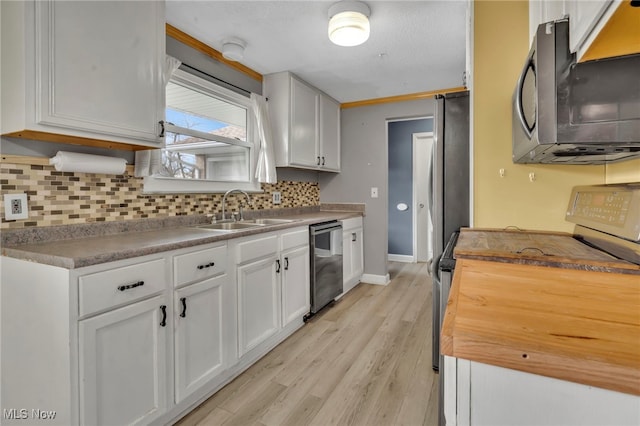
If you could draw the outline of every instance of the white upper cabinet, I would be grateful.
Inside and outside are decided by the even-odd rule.
[[[576,53],[579,62],[622,2],[621,0],[531,0],[529,4],[529,20],[530,40],[531,42],[538,26],[542,23],[569,17],[570,51]]]
[[[276,167],[293,167],[336,172],[340,172],[340,104],[332,98],[288,72],[283,72],[264,76],[264,91],[267,98],[275,145]]]
[[[570,38],[570,50],[573,52],[578,52],[586,50],[585,44],[590,37],[591,33],[595,30],[606,11],[614,2],[610,0],[601,0],[583,1],[574,0],[566,2],[566,12],[570,18],[569,24]]]
[[[164,1],[138,1],[114,2],[100,1],[80,2],[50,1],[2,2],[2,88],[2,134],[32,131],[158,147],[161,141],[159,122],[164,116],[164,85],[162,76],[165,53],[165,30]]]
[[[319,145],[321,148],[320,154],[321,158],[321,166],[323,170],[340,171],[340,103],[327,96],[320,96],[320,141]]]

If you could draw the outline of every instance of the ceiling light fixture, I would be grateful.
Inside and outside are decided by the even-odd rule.
[[[332,5],[329,9],[328,17],[329,15],[328,35],[330,40],[335,44],[341,46],[356,46],[362,44],[369,38],[370,30],[370,26],[368,17],[370,16],[370,9],[368,5],[360,1],[344,0]]]
[[[222,54],[225,59],[232,61],[239,61],[243,59],[244,55],[244,50],[246,46],[246,42],[240,39],[236,38],[230,38],[223,40],[222,49]]]

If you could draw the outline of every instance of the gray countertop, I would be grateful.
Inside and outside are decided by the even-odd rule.
[[[83,225],[83,237],[60,239],[54,237],[49,241],[28,242],[21,244],[3,244],[2,255],[14,258],[71,269],[152,254],[268,232],[333,220],[339,220],[361,216],[363,212],[343,211],[312,211],[288,215],[278,215],[278,219],[289,219],[294,221],[282,224],[262,226],[226,233],[212,232],[208,230],[197,228],[197,224],[204,224],[211,220],[203,216],[195,220],[188,220],[176,225],[175,222],[167,221],[151,229],[146,229],[142,224],[137,227],[129,225],[105,235],[90,235],[100,233]],[[55,236],[64,234],[64,227],[59,227],[54,232]],[[87,226],[99,227],[105,224],[95,224]]]

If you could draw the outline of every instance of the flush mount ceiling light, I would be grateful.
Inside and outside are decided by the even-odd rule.
[[[359,1],[344,0],[333,4],[329,9],[328,17],[329,15],[328,35],[330,40],[335,44],[341,46],[356,46],[362,44],[369,38],[370,30],[370,26],[368,18],[370,15],[370,9],[367,4]]]
[[[222,54],[224,58],[233,61],[239,61],[243,59],[244,54],[244,50],[246,46],[246,42],[240,39],[236,38],[230,38],[223,40],[222,49]]]

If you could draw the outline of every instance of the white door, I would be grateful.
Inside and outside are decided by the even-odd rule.
[[[414,240],[414,261],[421,262],[425,262],[432,258],[431,248],[432,234],[432,226],[430,222],[429,207],[430,200],[428,196],[428,188],[431,172],[430,168],[433,143],[433,132],[424,132],[413,134],[413,196],[414,204],[413,208]]]
[[[95,425],[147,424],[165,412],[167,407],[166,395],[167,331],[170,327],[165,296],[159,296],[151,299],[132,304],[79,322],[80,363],[80,423]]]
[[[320,167],[321,161],[317,152],[318,138],[318,96],[317,92],[305,84],[293,78],[291,80],[292,105],[291,112],[290,158],[291,164],[296,165],[314,167]]]
[[[309,246],[304,246],[298,248],[282,252],[281,257],[282,267],[281,271],[282,285],[282,299],[283,327],[293,321],[299,320],[310,311],[310,271]]]
[[[238,289],[238,314],[239,322],[238,326],[239,338],[239,356],[241,356],[277,332],[279,328],[280,299],[278,274],[282,267],[277,257],[270,257],[238,267],[237,271]]]
[[[224,306],[224,294],[228,289],[227,275],[222,275],[186,287],[175,292],[174,307],[175,329],[175,384],[176,392],[175,399],[178,404],[192,393],[211,380],[226,367],[224,340],[224,330],[226,317],[225,313],[228,308]]]

